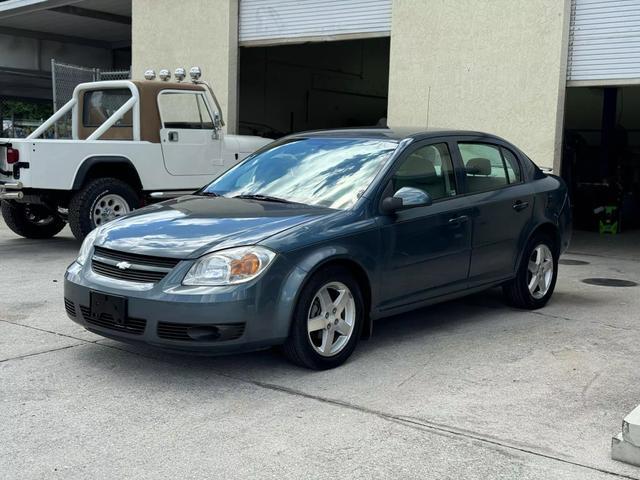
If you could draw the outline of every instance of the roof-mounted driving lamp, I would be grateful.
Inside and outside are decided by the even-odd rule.
[[[175,69],[174,74],[175,77],[178,82],[181,82],[186,76],[186,72],[184,68],[180,67],[179,67]]]
[[[158,75],[161,81],[167,81],[171,79],[171,72],[167,69],[161,69]]]
[[[156,74],[154,70],[153,69],[149,69],[144,72],[144,78],[147,80],[153,80],[156,78]]]

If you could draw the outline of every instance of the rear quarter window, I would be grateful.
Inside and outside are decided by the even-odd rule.
[[[114,89],[94,90],[85,92],[83,96],[83,103],[82,122],[84,127],[98,127],[102,124],[131,98],[131,94],[130,89]],[[130,109],[113,127],[132,127],[132,112]]]

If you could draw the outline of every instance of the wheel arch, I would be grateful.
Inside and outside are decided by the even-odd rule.
[[[298,271],[302,270],[304,274],[299,282],[292,300],[291,317],[292,317],[301,294],[305,287],[313,276],[322,269],[331,266],[340,266],[347,269],[354,277],[360,286],[364,305],[364,323],[362,331],[362,338],[369,338],[371,334],[372,328],[371,307],[372,309],[372,288],[370,276],[367,272],[366,268],[359,262],[345,253],[338,253],[334,251],[333,254],[317,255],[317,254],[307,258],[299,267]],[[289,322],[289,330],[292,323],[290,317]]]
[[[108,177],[116,178],[127,183],[136,190],[141,191],[143,187],[139,174],[130,159],[124,156],[93,156],[84,160],[77,170],[71,190],[78,190],[90,180]]]
[[[517,272],[521,265],[525,248],[534,236],[540,234],[545,234],[551,237],[554,241],[554,252],[559,256],[561,245],[561,233],[559,227],[550,221],[544,221],[533,227],[521,245],[518,261],[515,272]]]

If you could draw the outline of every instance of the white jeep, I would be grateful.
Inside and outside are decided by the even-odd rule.
[[[0,139],[0,195],[2,215],[9,228],[19,235],[29,238],[47,238],[56,235],[68,222],[74,235],[80,240],[97,226],[154,200],[193,192],[271,140],[261,137],[224,134],[222,113],[213,91],[200,78],[198,67],[191,70],[193,82],[141,81],[109,81],[79,84],[76,88],[72,99],[26,139]],[[71,111],[72,140],[38,138]]]

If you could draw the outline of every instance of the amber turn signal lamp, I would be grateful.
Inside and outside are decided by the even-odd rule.
[[[247,253],[242,257],[238,260],[233,260],[230,265],[230,272],[231,276],[249,276],[253,275],[257,273],[260,267],[260,260],[255,254],[251,253]]]

